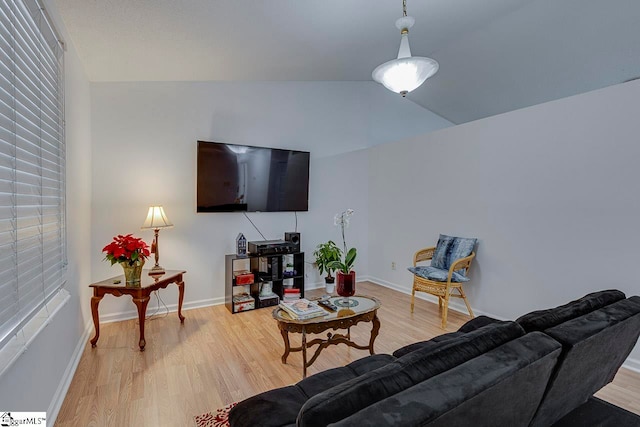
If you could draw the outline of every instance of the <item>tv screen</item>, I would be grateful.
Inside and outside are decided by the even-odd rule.
[[[238,211],[253,212],[308,211],[309,152],[248,146],[202,141],[198,141],[197,154],[197,212],[233,212]]]

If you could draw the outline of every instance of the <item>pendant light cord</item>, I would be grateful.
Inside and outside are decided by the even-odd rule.
[[[406,0],[403,0],[403,17],[407,17],[406,4]]]

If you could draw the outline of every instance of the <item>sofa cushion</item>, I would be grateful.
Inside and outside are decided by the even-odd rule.
[[[447,270],[455,260],[469,256],[472,252],[478,240],[474,238],[466,238],[449,236],[440,234],[438,242],[431,261],[431,266],[442,269]],[[462,274],[465,272],[460,270],[458,272]]]
[[[430,266],[419,266],[413,267],[406,268],[411,272],[416,275],[422,278],[430,280],[446,282],[448,278],[448,270],[443,269]],[[463,275],[456,272],[452,273],[451,281],[459,283],[469,281],[469,279]]]
[[[465,333],[467,333],[492,323],[498,323],[501,321],[485,316],[479,316],[467,322],[456,332],[449,333],[440,335],[435,337],[430,340],[417,342],[403,347],[395,351],[392,355],[399,358],[413,351],[419,350],[421,349],[436,348],[439,344],[451,339],[459,337]]]
[[[549,426],[585,402],[596,392],[613,380],[614,376],[637,342],[640,331],[640,297],[634,297],[619,301],[546,330],[545,333],[562,344],[563,353],[548,386],[543,400],[532,423],[533,427]]]
[[[445,342],[451,339],[456,338],[464,334],[461,332],[453,332],[437,336],[430,340],[418,342],[405,346],[397,350],[392,355],[399,358],[405,355],[418,350],[427,350],[436,348]]]
[[[250,426],[278,427],[288,425],[295,425],[296,420],[299,410],[310,397],[343,382],[369,372],[396,360],[392,355],[379,354],[362,358],[342,367],[327,370],[306,378],[294,385],[268,391],[254,396],[239,403],[229,412],[229,423],[231,427]],[[266,418],[265,414],[270,414]]]
[[[345,366],[327,370],[311,376],[298,382],[297,385],[308,398],[313,396],[345,381],[354,378],[392,362],[397,358],[387,354],[379,354],[365,357],[355,361]]]
[[[541,332],[534,332],[513,340],[438,375],[432,377],[368,407],[334,424],[336,426],[404,426],[457,426],[492,427],[497,426],[526,427],[535,413],[561,350],[561,345]]]
[[[474,331],[446,341],[439,345],[411,352],[393,362],[336,386],[309,399],[300,410],[297,422],[299,427],[323,426],[345,418],[368,406],[411,387],[431,377],[461,364],[481,354],[523,335],[523,329],[513,321],[492,324]]]
[[[603,307],[625,298],[625,294],[617,290],[606,290],[588,294],[581,298],[557,307],[549,309],[535,311],[522,316],[516,320],[527,332],[534,331],[543,331],[567,321]]]

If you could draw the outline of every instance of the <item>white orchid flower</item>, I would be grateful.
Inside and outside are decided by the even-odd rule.
[[[344,230],[349,226],[349,217],[354,214],[354,210],[349,208],[341,213],[334,215],[334,225],[338,226],[339,225],[341,226],[341,230],[344,250],[345,255],[347,253],[347,249]]]

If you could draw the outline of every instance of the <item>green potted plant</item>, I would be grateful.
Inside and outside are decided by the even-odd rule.
[[[332,241],[327,241],[329,242],[318,244],[313,254],[315,258],[315,262],[321,276],[326,271],[325,281],[327,293],[332,293],[334,289],[335,278],[331,275],[335,268],[330,266],[330,264],[337,261],[340,261],[342,254],[341,249]]]
[[[356,256],[357,256],[357,252],[356,248],[350,248],[347,253],[343,263],[340,259],[336,261],[332,261],[329,267],[334,269],[343,274],[347,275],[354,272],[352,271],[352,267],[355,262]]]

